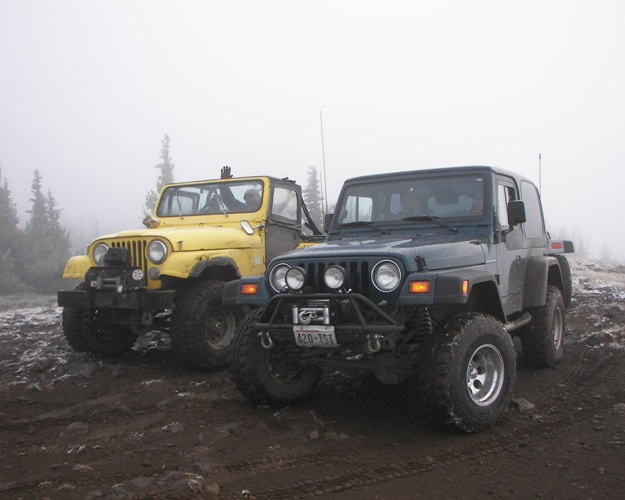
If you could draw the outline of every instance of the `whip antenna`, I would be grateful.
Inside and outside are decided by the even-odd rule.
[[[327,197],[328,199],[327,184],[327,178],[326,171],[325,156],[324,139],[323,130],[322,113],[320,110],[320,117],[321,137],[322,147],[323,169],[324,186],[325,196],[325,209],[324,214],[328,212],[328,204]]]
[[[540,152],[538,156],[539,166],[539,192],[542,196],[542,186],[541,188],[542,181],[542,177],[541,158],[541,154]]]

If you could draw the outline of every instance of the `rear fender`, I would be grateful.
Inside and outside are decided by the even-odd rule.
[[[523,308],[543,306],[546,302],[546,295],[547,285],[550,284],[562,289],[562,276],[558,262],[555,257],[535,256],[529,258],[525,278],[523,297]]]

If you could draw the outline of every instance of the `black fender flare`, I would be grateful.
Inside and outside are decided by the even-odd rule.
[[[241,274],[237,263],[230,257],[217,256],[207,260],[203,260],[194,265],[194,266],[189,274],[189,278],[200,278],[205,272],[209,272],[214,275],[215,278],[226,282],[241,278]]]
[[[550,283],[562,290],[562,278],[559,263],[555,257],[543,256],[531,256],[528,260],[525,277],[523,293],[523,308],[536,307],[543,306],[546,301],[547,285]]]
[[[473,269],[466,269],[438,274],[436,280],[434,299],[434,305],[453,304],[468,305],[471,310],[487,313],[501,320],[506,321],[502,303],[498,293],[496,279],[494,275],[490,273]],[[465,280],[469,283],[466,293],[463,292],[463,284]]]

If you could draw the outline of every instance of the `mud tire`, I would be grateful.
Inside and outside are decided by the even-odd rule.
[[[121,356],[132,348],[137,338],[127,326],[115,324],[119,316],[115,310],[94,310],[91,314],[91,322],[84,321],[84,312],[83,308],[65,307],[62,314],[62,326],[65,337],[69,345],[77,352],[86,352],[111,357]]]
[[[563,354],[563,345],[565,326],[565,307],[562,295],[559,289],[553,286],[547,286],[546,304],[540,307],[532,308],[530,313],[534,319],[533,323],[524,332],[521,337],[521,341],[524,361],[527,366],[538,368],[551,368],[555,366],[561,361]]]
[[[244,309],[236,307],[227,307],[222,304],[222,294],[225,283],[221,281],[205,281],[195,283],[181,292],[176,300],[176,304],[172,314],[171,346],[176,356],[188,366],[201,371],[215,371],[227,368],[233,344],[234,334],[237,325],[243,316]]]
[[[274,345],[268,350],[261,345],[261,339],[251,326],[262,316],[264,309],[260,308],[250,313],[241,323],[236,332],[232,360],[230,367],[232,379],[245,398],[254,404],[265,404],[276,406],[297,403],[309,397],[320,379],[321,372],[319,368],[312,365],[304,365],[300,363],[294,342],[280,342],[274,341]]]
[[[572,277],[571,272],[570,265],[566,256],[562,255],[557,255],[556,258],[559,262],[562,279],[563,288],[561,291],[564,306],[567,310],[570,305],[572,300]]]
[[[437,338],[430,361],[428,392],[431,413],[435,420],[451,430],[467,433],[477,432],[492,426],[502,417],[513,397],[516,381],[516,356],[512,340],[505,331],[501,323],[488,315],[473,313],[466,313],[452,318],[438,327]]]

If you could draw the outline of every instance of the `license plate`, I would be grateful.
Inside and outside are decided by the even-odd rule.
[[[301,347],[337,347],[337,343],[333,326],[294,325],[293,328],[296,344]]]

